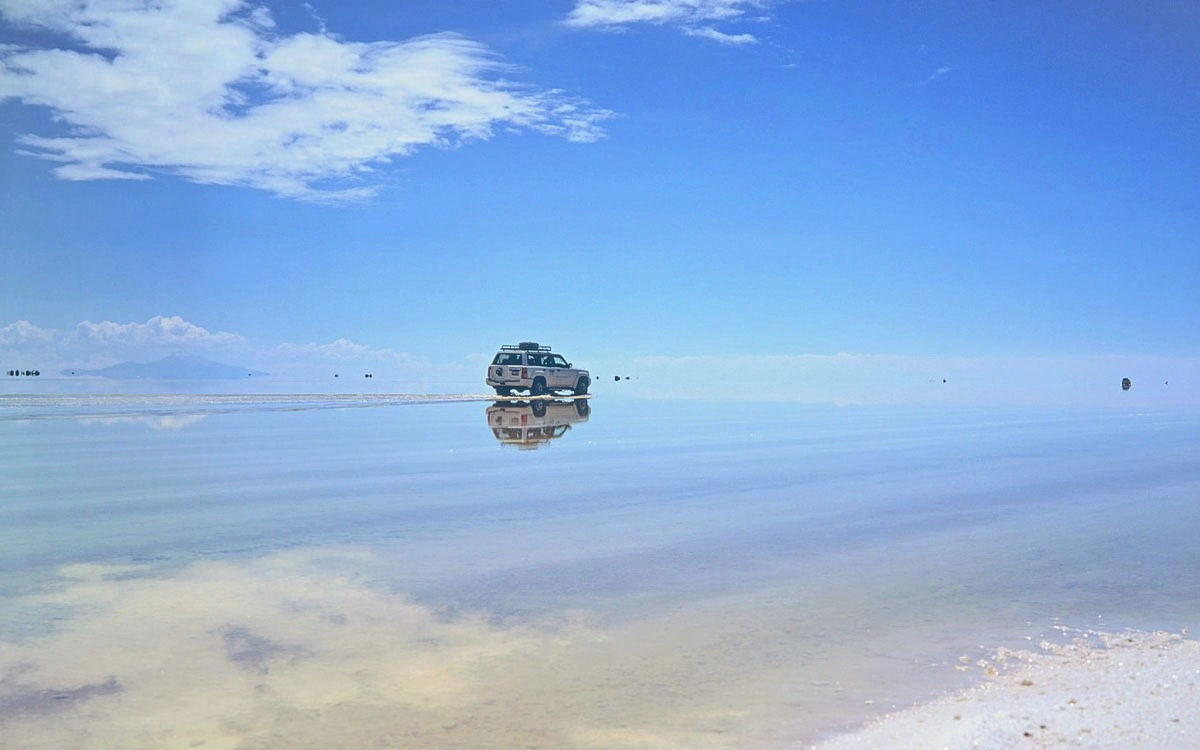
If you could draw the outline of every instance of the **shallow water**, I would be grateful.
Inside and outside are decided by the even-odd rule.
[[[1053,636],[1055,626],[1179,630],[1200,623],[1200,414],[886,409],[615,400],[533,406],[317,397],[9,397],[0,407],[0,745],[15,747],[307,747],[353,746],[742,747],[802,743],[973,678],[955,668],[961,655]]]

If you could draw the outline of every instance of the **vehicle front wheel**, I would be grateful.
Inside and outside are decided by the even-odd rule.
[[[508,387],[495,387],[496,395],[503,396],[510,396],[512,393],[512,388]]]
[[[590,383],[589,379],[585,377],[580,377],[576,385],[574,391],[575,395],[583,395],[587,394]]]
[[[530,396],[541,396],[547,394],[547,388],[545,380],[541,378],[536,378],[533,382],[530,389]]]

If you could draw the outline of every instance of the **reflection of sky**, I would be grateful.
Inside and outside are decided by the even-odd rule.
[[[204,420],[208,416],[205,414],[165,414],[156,416],[123,416],[101,417],[86,417],[79,419],[82,424],[90,424],[109,425],[116,424],[140,424],[156,430],[173,431],[178,431]]]
[[[80,421],[117,420],[147,424],[177,421],[188,416],[244,412],[295,411],[337,408],[360,408],[420,403],[488,400],[489,396],[469,395],[347,394],[236,394],[223,393],[202,395],[158,394],[108,394],[0,395],[0,422],[36,419],[68,419]]]
[[[483,404],[411,404],[372,409],[242,410],[217,412],[180,430],[149,430],[127,403],[121,416],[0,422],[6,468],[0,510],[0,608],[13,614],[0,632],[0,719],[53,747],[86,730],[97,747],[164,737],[168,728],[220,748],[276,731],[326,746],[369,744],[372,735],[411,731],[416,743],[484,744],[487,737],[545,745],[724,745],[802,737],[863,715],[863,701],[910,697],[963,677],[950,667],[966,649],[1042,635],[1054,624],[1181,628],[1200,620],[1200,583],[1177,572],[1200,569],[1200,547],[1190,538],[1200,519],[1200,435],[1195,414],[1108,414],[851,409],[604,401],[550,449],[520,453],[498,445]]]

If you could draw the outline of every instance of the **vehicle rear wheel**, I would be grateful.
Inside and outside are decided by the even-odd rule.
[[[503,396],[510,396],[512,393],[512,387],[495,387],[496,395]]]
[[[539,377],[534,380],[529,391],[531,396],[541,396],[547,394],[547,388],[545,380]]]
[[[547,412],[547,404],[543,401],[540,401],[531,403],[531,410],[534,416],[540,418],[544,417]]]
[[[590,384],[589,379],[585,377],[580,377],[576,385],[574,391],[575,395],[586,395]]]

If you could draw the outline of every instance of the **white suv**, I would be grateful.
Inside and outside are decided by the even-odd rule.
[[[591,381],[587,370],[573,368],[561,355],[553,353],[549,346],[541,346],[534,342],[523,342],[517,345],[503,345],[488,367],[486,378],[487,385],[494,388],[498,395],[509,396],[515,390],[528,390],[531,396],[542,396],[552,392],[569,390],[576,395],[586,394]]]

